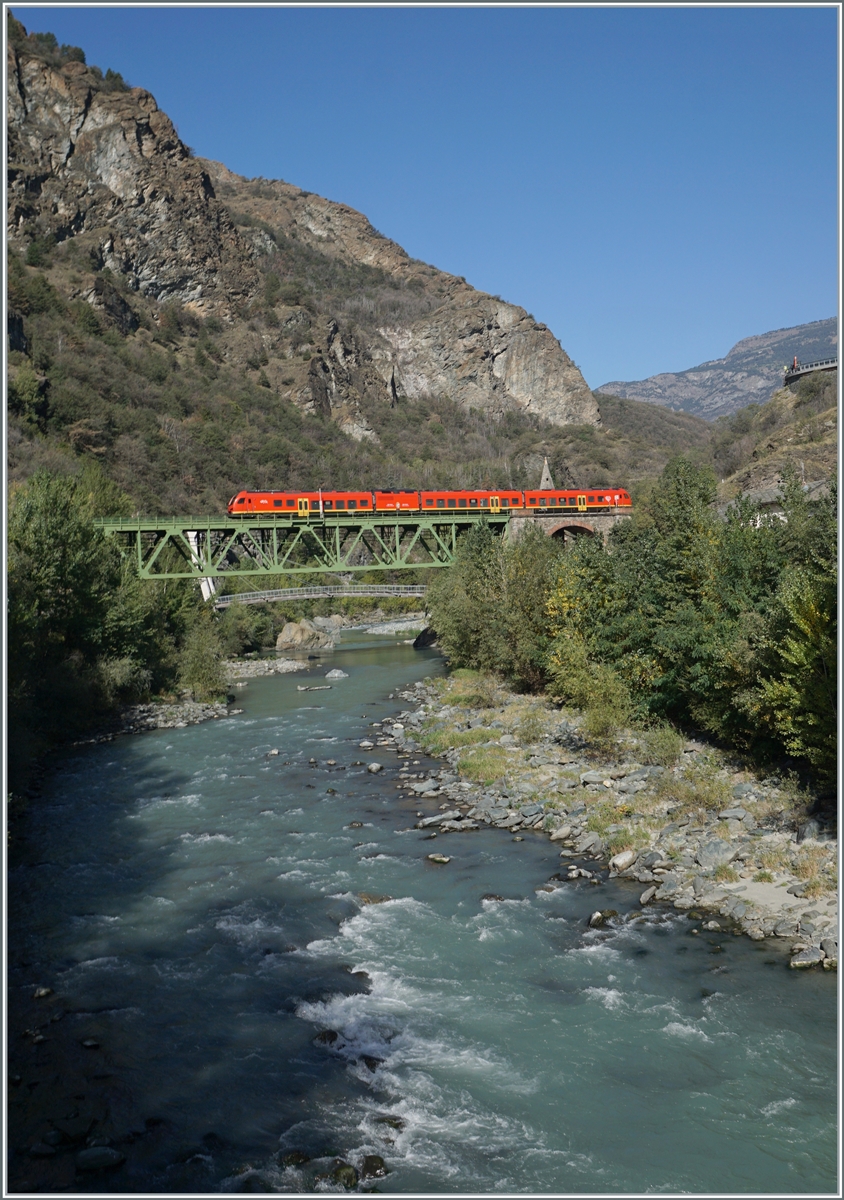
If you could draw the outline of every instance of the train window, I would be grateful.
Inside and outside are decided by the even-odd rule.
[[[532,497],[528,498],[528,502],[531,506],[536,504],[536,498]]]
[[[273,501],[273,506],[276,507],[281,507],[283,506],[283,502],[284,501],[277,499]]]
[[[456,507],[456,500],[452,498],[451,498],[447,500],[447,507],[452,508]]]
[[[345,501],[338,499],[336,502],[336,509],[345,509],[346,505]]]
[[[460,498],[458,501],[458,506],[463,508],[467,507],[467,502],[466,498]]]
[[[323,505],[325,510],[331,510],[334,506],[333,501],[329,500],[324,500]],[[339,501],[338,506],[339,508]]]
[[[236,500],[236,504],[242,505],[246,503],[245,497],[241,497]]]
[[[590,495],[589,497],[588,495],[588,503],[594,503],[595,499],[594,495]]]
[[[483,507],[488,507],[488,501],[485,497],[480,500],[480,506]]]
[[[547,507],[547,500],[545,497],[541,497],[539,501],[540,506]]]
[[[357,509],[357,501],[353,499],[348,500],[347,509]],[[341,502],[338,506],[339,507],[341,506]]]
[[[475,498],[470,498],[469,502],[469,506],[472,507],[477,507],[478,505],[478,500]]]
[[[370,506],[369,505],[369,500],[367,499],[362,499],[360,503],[361,507],[365,508]]]
[[[434,501],[431,499],[426,499],[425,502],[425,506],[430,507],[434,505]]]
[[[510,506],[510,500],[506,497],[502,497],[500,503],[502,508]]]
[[[319,506],[319,500],[310,500],[310,510],[318,510]]]
[[[440,498],[436,500],[436,506],[439,508],[443,508],[445,507],[445,503],[444,499]]]
[[[285,504],[286,507],[290,507],[291,508],[295,506],[295,502],[294,499],[286,499]]]

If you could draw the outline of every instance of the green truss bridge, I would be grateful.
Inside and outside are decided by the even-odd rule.
[[[362,572],[390,569],[423,569],[448,566],[453,562],[459,535],[483,518],[494,528],[504,531],[510,519],[510,513],[431,513],[347,514],[298,516],[237,516],[98,519],[95,524],[108,535],[119,538],[136,560],[140,578],[212,580],[243,576],[256,576]]]

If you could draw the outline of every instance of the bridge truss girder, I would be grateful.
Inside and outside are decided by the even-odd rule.
[[[453,562],[459,534],[478,523],[479,516],[460,514],[407,514],[363,517],[327,517],[321,520],[294,517],[220,518],[162,518],[102,519],[95,523],[107,534],[121,539],[135,558],[141,579],[204,578],[328,572],[362,572],[387,569],[418,569],[448,566]],[[504,529],[509,519],[508,514],[485,514],[490,525]]]

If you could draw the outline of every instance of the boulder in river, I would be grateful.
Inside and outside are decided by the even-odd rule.
[[[386,1176],[388,1171],[381,1155],[371,1154],[364,1157],[361,1168],[361,1178],[382,1178]]]
[[[818,947],[810,946],[796,953],[791,959],[789,966],[794,969],[803,969],[812,967],[823,961],[824,957],[824,952]]]
[[[341,1161],[336,1165],[331,1173],[330,1177],[333,1182],[341,1186],[347,1190],[351,1190],[355,1188],[359,1181],[359,1174],[355,1167],[348,1163]]]
[[[309,619],[303,618],[298,622],[287,622],[277,637],[276,650],[303,649],[319,649],[330,650],[335,648],[334,638],[319,629]]]
[[[117,1167],[125,1161],[125,1156],[114,1148],[106,1146],[98,1146],[81,1150],[76,1156],[76,1167],[82,1171],[95,1171]]]
[[[636,858],[636,851],[631,849],[626,849],[612,857],[609,862],[609,868],[611,873],[617,873],[622,871],[632,865]]]

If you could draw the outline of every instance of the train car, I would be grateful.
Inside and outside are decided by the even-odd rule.
[[[422,511],[441,509],[460,509],[495,512],[523,507],[523,494],[512,489],[490,490],[447,490],[425,491],[421,492]]]
[[[561,491],[557,490],[533,490],[524,492],[525,506],[528,510],[577,511],[598,511],[632,506],[629,495],[624,489],[600,487]]]
[[[385,488],[374,492],[325,490],[294,492],[268,491],[240,491],[228,502],[228,512],[235,515],[273,514],[311,518],[350,512],[374,513],[464,511],[468,514],[537,511],[571,512],[604,511],[631,507],[630,495],[623,488],[600,488],[534,490],[523,492],[508,488],[493,490],[428,490],[420,492]]]
[[[418,511],[420,507],[420,497],[417,491],[385,489],[374,491],[374,505],[376,511]]]
[[[234,515],[271,514],[295,516],[353,511],[373,512],[373,497],[371,492],[324,491],[283,492],[260,492],[240,491],[228,502],[228,512]]]

